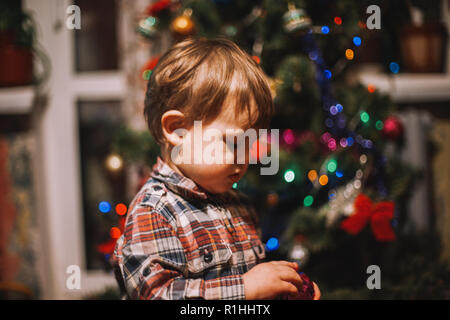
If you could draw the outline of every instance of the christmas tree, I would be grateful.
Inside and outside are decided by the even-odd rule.
[[[352,68],[364,59],[367,49],[366,44],[376,32],[385,45],[385,55],[381,58],[388,72],[397,73],[401,65],[396,54],[395,43],[390,36],[389,22],[383,31],[374,31],[367,28],[366,8],[371,4],[385,5],[384,1],[276,1],[201,0],[183,1],[160,0],[149,4],[135,28],[140,35],[158,47],[163,36],[169,35],[174,43],[188,37],[227,37],[234,41],[258,62],[269,78],[276,109],[270,128],[280,129],[279,172],[275,175],[260,176],[258,166],[250,166],[246,176],[233,187],[251,196],[260,215],[268,259],[285,259],[297,261],[309,276],[321,286],[324,298],[364,298],[423,297],[443,295],[445,285],[435,279],[437,274],[448,274],[447,269],[440,264],[429,265],[439,254],[436,244],[440,240],[431,235],[412,235],[402,233],[402,226],[405,221],[405,203],[417,172],[403,163],[395,156],[401,144],[403,129],[401,121],[395,116],[395,105],[373,85],[362,86],[352,74]],[[158,148],[149,134],[126,129],[120,132],[115,145],[116,151],[129,161],[153,164],[158,153]],[[385,289],[381,295],[366,288],[367,268],[370,264],[380,266],[386,273]],[[148,80],[160,56],[155,54],[142,68],[142,80]],[[411,279],[411,275],[418,272],[430,274],[421,284],[427,286],[427,292]],[[402,14],[402,5],[392,4],[390,9],[398,9]],[[424,250],[415,253],[410,249],[418,247]],[[429,259],[417,257],[426,253]]]

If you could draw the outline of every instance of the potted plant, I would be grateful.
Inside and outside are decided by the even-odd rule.
[[[7,0],[0,3],[0,87],[28,85],[33,82],[33,50],[35,39],[35,27],[33,21],[28,13],[24,12],[21,7],[21,1],[15,1]]]
[[[431,5],[429,1],[421,0],[416,0],[412,1],[407,1],[410,17],[410,22],[402,26],[400,33],[400,41],[403,63],[407,72],[442,72],[445,64],[445,53],[447,41],[447,31],[445,26],[441,21],[440,17],[442,8],[442,1],[436,1],[435,5]]]

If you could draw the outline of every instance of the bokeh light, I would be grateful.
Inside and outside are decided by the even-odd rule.
[[[330,108],[330,112],[332,115],[336,115],[338,112],[338,108],[334,105],[333,104]]]
[[[328,34],[330,32],[330,28],[329,27],[325,25],[326,26],[322,26],[321,30],[323,34]]]
[[[337,168],[337,164],[336,160],[333,159],[329,161],[327,165],[327,170],[330,172],[335,172]]]
[[[98,206],[99,210],[103,213],[107,213],[110,212],[111,208],[111,204],[109,202],[105,201],[101,201]]]
[[[310,170],[308,173],[308,179],[311,181],[313,181],[317,179],[318,175],[316,170]]]
[[[337,146],[336,141],[334,138],[330,138],[328,141],[327,145],[329,149],[333,151],[336,150]]]
[[[121,169],[123,165],[123,161],[121,157],[119,155],[115,154],[112,154],[108,156],[106,160],[106,165],[109,170],[113,171],[117,171]]]
[[[353,41],[354,45],[359,46],[361,45],[362,41],[360,37],[356,36],[354,38],[353,36]]]
[[[120,203],[116,205],[115,210],[118,215],[125,215],[127,212],[127,206],[125,204],[121,203]]]
[[[389,68],[392,73],[396,74],[398,73],[400,68],[398,63],[394,62],[392,62],[389,64]]]
[[[348,61],[349,60],[353,60],[354,58],[354,51],[351,49],[347,49],[346,48],[345,55]]]
[[[269,251],[273,251],[278,249],[279,247],[279,242],[277,238],[276,237],[272,237],[270,238],[269,238],[266,244],[266,250]]]
[[[347,140],[347,144],[349,147],[353,145],[354,143],[354,139],[352,137],[348,137]]]
[[[284,180],[289,183],[291,182],[295,179],[295,175],[294,171],[289,169],[290,170],[286,170],[284,174]]]
[[[312,205],[314,201],[314,200],[313,196],[309,195],[305,197],[303,201],[304,205],[304,206],[308,207]]]
[[[365,112],[361,112],[360,117],[360,118],[363,123],[367,123],[370,119],[370,117],[368,113],[364,111]]]
[[[328,176],[326,175],[321,175],[319,179],[319,181],[320,185],[325,186],[328,182]]]
[[[112,227],[110,230],[110,234],[111,238],[116,239],[117,239],[121,236],[121,232],[119,228],[115,227]]]
[[[293,131],[290,129],[285,129],[283,133],[283,137],[284,141],[288,144],[293,144],[295,140],[295,137]]]
[[[376,121],[375,126],[377,130],[382,130],[384,126],[382,121],[381,120],[377,120],[379,121]]]

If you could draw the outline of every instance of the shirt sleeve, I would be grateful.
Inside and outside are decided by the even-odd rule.
[[[131,220],[126,226],[124,232],[124,243],[122,249],[122,270],[125,286],[129,297],[133,299],[163,299],[167,300],[188,299],[245,299],[245,293],[242,275],[231,275],[208,280],[188,277],[186,257],[180,240],[173,225],[169,223],[165,216],[151,208],[146,207],[136,209]]]

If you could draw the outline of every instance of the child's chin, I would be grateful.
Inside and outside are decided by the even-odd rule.
[[[219,194],[224,193],[228,191],[232,188],[232,184],[228,185],[223,185],[215,187],[214,190],[209,190],[210,193],[215,194]]]

